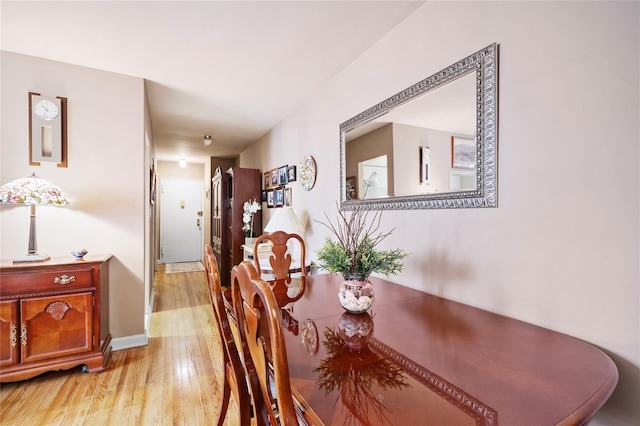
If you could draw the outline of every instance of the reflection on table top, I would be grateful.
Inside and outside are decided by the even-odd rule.
[[[337,299],[340,276],[316,275],[300,279],[292,278],[289,289],[280,288],[276,291],[282,303],[291,382],[308,405],[326,425],[361,424],[381,425],[432,424],[478,425],[515,424],[578,424],[591,418],[608,398],[617,384],[618,372],[611,359],[594,346],[572,337],[375,278],[371,279],[375,289],[375,303],[369,314],[357,315],[345,313]]]

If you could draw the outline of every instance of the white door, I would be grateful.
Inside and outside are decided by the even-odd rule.
[[[199,180],[171,179],[164,178],[161,182],[161,252],[161,263],[169,263],[197,261],[202,259],[203,245],[203,181]]]

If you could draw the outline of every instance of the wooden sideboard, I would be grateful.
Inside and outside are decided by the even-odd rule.
[[[9,260],[0,260],[0,383],[27,379],[47,371],[68,369],[82,364],[84,371],[95,372],[103,370],[108,364],[111,354],[109,326],[109,261],[111,255],[94,255],[78,261],[72,256],[56,258],[36,263],[13,263]]]

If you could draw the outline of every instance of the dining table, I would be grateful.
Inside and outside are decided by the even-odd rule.
[[[618,370],[610,357],[592,344],[572,336],[375,277],[369,278],[374,288],[374,304],[370,310],[362,314],[349,313],[342,308],[337,296],[342,277],[336,274],[320,274],[270,281],[280,307],[292,390],[309,424],[340,425],[579,425],[589,422],[610,396],[618,382]]]

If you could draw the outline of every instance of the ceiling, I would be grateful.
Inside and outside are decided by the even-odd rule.
[[[179,1],[33,2],[0,2],[0,48],[4,50],[139,77],[145,79],[158,160],[173,161],[183,158],[190,162],[203,163],[211,156],[234,157],[289,115],[326,82],[355,59],[423,3],[396,1]],[[211,136],[213,143],[206,148],[202,141],[204,134]]]

